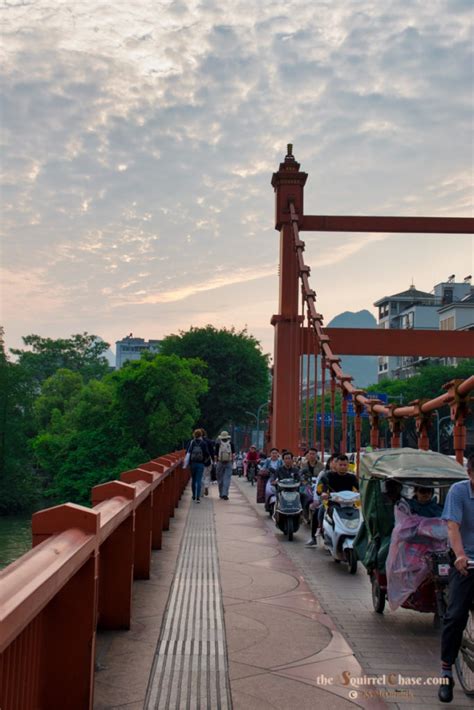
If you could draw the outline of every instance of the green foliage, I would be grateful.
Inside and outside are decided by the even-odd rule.
[[[462,360],[457,366],[426,365],[421,369],[419,374],[405,380],[393,380],[387,379],[370,386],[367,390],[387,393],[390,401],[396,402],[401,401],[406,404],[416,399],[432,399],[444,393],[443,385],[454,379],[464,379],[474,374],[474,359]]]
[[[55,502],[69,501],[88,503],[91,487],[115,477],[121,472],[176,448],[187,438],[199,414],[198,398],[206,389],[206,380],[192,372],[191,364],[177,357],[158,356],[128,363],[120,370],[107,376],[101,381],[92,380],[83,385],[78,374],[61,369],[43,384],[43,392],[36,402],[35,411],[42,428],[32,443],[38,463],[51,479],[47,494]]]
[[[433,399],[444,393],[443,386],[452,380],[458,379],[462,380],[474,374],[474,360],[462,360],[457,366],[426,365],[421,369],[420,374],[405,380],[387,379],[369,386],[366,392],[387,393],[389,402],[399,405],[406,405],[415,400],[419,399],[424,400]],[[417,447],[417,435],[415,421],[409,418],[405,420],[403,434],[405,445]],[[452,441],[450,435],[450,420],[446,419],[440,425],[440,447],[442,451],[452,452]],[[435,416],[430,432],[430,446],[434,449],[438,448],[436,418]],[[362,418],[362,438],[363,446],[369,442],[369,424],[368,419]],[[341,393],[338,389],[335,400],[335,419],[341,421]],[[326,390],[325,401],[325,411],[327,415],[331,413],[330,395]],[[311,397],[309,409],[310,431],[312,426],[314,411],[314,401]],[[440,420],[449,414],[449,406],[438,409]],[[382,417],[380,423],[382,435],[387,431],[387,441],[389,437],[387,424]],[[322,397],[318,395],[316,411],[321,414]],[[336,422],[336,443],[340,437],[341,426]],[[305,424],[306,406],[304,402],[301,409],[303,421]],[[330,427],[326,424],[326,445],[328,445]],[[472,414],[467,423],[472,426]]]
[[[216,435],[222,427],[232,422],[245,423],[249,419],[247,411],[255,412],[259,405],[268,399],[270,386],[268,364],[268,356],[262,354],[259,342],[245,330],[238,332],[233,329],[218,329],[210,325],[202,328],[192,328],[188,331],[166,337],[162,343],[161,352],[166,355],[174,354],[186,358],[198,359],[206,364],[205,375],[209,384],[208,390],[200,399],[202,413],[200,422],[210,435]],[[201,366],[194,361],[193,367],[194,371]]]
[[[43,384],[41,395],[36,400],[34,404],[34,412],[37,424],[40,430],[46,427],[52,421],[55,410],[60,414],[64,414],[72,399],[79,394],[83,386],[83,379],[80,373],[71,371],[66,369],[59,369],[56,373],[46,380]]]
[[[124,427],[132,434],[134,441],[152,457],[171,450],[180,442],[188,438],[193,426],[200,414],[198,400],[207,390],[207,383],[205,379],[194,372],[195,362],[186,360],[174,355],[169,356],[161,354],[150,360],[146,358],[139,361],[130,362],[111,376],[111,381],[115,383],[117,407],[121,414]]]
[[[82,334],[76,334],[67,339],[58,339],[44,338],[34,334],[23,337],[23,342],[31,350],[15,349],[10,350],[18,359],[18,363],[37,387],[50,377],[59,369],[67,369],[81,374],[85,381],[95,378],[100,380],[110,369],[107,360],[103,354],[110,346],[99,338],[86,332]]]
[[[20,367],[8,360],[3,347],[3,332],[0,328],[0,514],[28,509],[32,506],[38,494],[38,481],[31,468],[28,441],[31,430],[32,408],[33,399],[28,379]]]

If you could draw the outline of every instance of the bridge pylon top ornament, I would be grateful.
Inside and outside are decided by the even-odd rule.
[[[275,191],[275,228],[280,230],[283,224],[291,222],[289,204],[293,202],[298,215],[303,215],[303,196],[304,188],[308,175],[304,172],[300,172],[300,165],[295,159],[293,152],[293,145],[288,143],[287,152],[284,161],[280,163],[278,172],[274,173],[272,177],[271,183]]]

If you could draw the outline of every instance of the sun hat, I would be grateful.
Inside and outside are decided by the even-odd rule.
[[[219,438],[222,439],[230,438],[230,434],[226,431],[225,430],[220,433]]]

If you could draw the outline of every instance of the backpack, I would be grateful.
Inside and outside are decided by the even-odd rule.
[[[194,442],[192,446],[190,457],[190,461],[193,463],[203,463],[204,459],[204,454],[202,448],[198,442]]]
[[[226,441],[220,441],[220,444],[218,458],[220,462],[230,462],[232,459],[232,451],[230,439]]]

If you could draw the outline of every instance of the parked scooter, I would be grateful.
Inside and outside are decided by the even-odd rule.
[[[273,516],[277,527],[287,536],[289,541],[292,541],[294,533],[299,529],[301,517],[302,509],[299,489],[300,485],[299,481],[290,478],[275,481],[276,497]]]
[[[254,486],[257,473],[258,469],[258,465],[257,462],[251,461],[250,460],[247,464],[247,480],[252,484],[250,485]]]
[[[236,473],[240,479],[243,475],[244,471],[243,461],[243,457],[239,456],[238,456],[236,460]]]
[[[325,546],[332,556],[335,562],[346,562],[350,573],[354,575],[357,571],[357,556],[353,547],[354,540],[362,524],[362,517],[358,504],[360,500],[359,492],[343,491],[338,493],[332,492],[329,497],[329,506],[325,513],[323,523],[323,536]]]
[[[269,480],[266,485],[265,492],[265,510],[269,515],[270,518],[273,518],[274,509],[275,509],[276,498],[277,494],[275,485]]]

